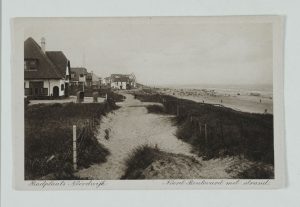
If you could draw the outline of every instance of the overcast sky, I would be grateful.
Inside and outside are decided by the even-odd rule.
[[[46,51],[63,51],[70,61],[72,67],[84,66],[90,71],[92,70],[101,77],[105,77],[112,73],[134,73],[140,83],[152,85],[177,84],[183,85],[190,84],[272,84],[272,25],[265,23],[206,23],[202,21],[178,21],[170,19],[166,21],[159,21],[154,18],[147,18],[135,19],[131,18],[121,19],[115,18],[110,20],[90,19],[69,19],[65,22],[60,19],[28,21],[24,33],[24,40],[31,36],[39,43],[42,36],[46,38]]]

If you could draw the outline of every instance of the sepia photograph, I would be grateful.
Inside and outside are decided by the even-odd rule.
[[[118,18],[30,18],[22,20],[22,42],[23,68],[17,67],[18,73],[23,73],[23,91],[19,98],[24,97],[23,115],[24,123],[23,152],[19,155],[23,157],[23,181],[62,181],[75,180],[79,181],[114,180],[124,181],[133,180],[166,180],[168,185],[177,185],[175,180],[186,180],[211,184],[214,179],[237,181],[244,180],[254,185],[266,185],[277,178],[275,167],[275,156],[276,152],[274,118],[277,114],[275,102],[274,77],[281,73],[274,70],[275,56],[279,53],[275,47],[280,41],[276,35],[272,18],[246,17],[211,18],[191,17],[123,17]],[[281,140],[285,137],[277,137]]]

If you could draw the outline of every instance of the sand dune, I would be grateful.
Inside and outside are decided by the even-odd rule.
[[[133,98],[133,96],[128,94],[124,94],[126,97],[125,102],[117,103],[122,107],[103,118],[98,131],[98,141],[104,145],[111,153],[107,158],[107,162],[100,164],[95,164],[88,168],[80,170],[76,175],[83,178],[94,179],[108,179],[112,180],[119,179],[123,176],[126,169],[126,159],[132,154],[134,149],[143,145],[157,146],[165,155],[161,159],[151,163],[143,173],[144,179],[193,178],[234,178],[241,169],[242,165],[237,163],[251,163],[243,159],[242,161],[235,157],[230,157],[219,159],[204,160],[191,152],[191,145],[180,140],[175,135],[177,127],[172,124],[170,115],[149,114],[145,106],[153,103],[142,102]]]

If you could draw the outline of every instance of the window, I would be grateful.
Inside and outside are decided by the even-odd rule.
[[[82,74],[80,74],[80,77],[84,77],[84,75]]]
[[[48,88],[43,88],[43,90],[42,94],[44,95],[48,95]]]
[[[64,84],[61,84],[61,91],[64,91]]]
[[[38,68],[38,60],[36,59],[25,59],[24,62],[24,70],[37,70]]]

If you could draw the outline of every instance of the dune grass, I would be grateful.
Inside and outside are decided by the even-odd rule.
[[[163,106],[157,105],[150,105],[146,106],[146,107],[149,113],[166,114],[165,113],[165,108]]]
[[[77,104],[73,103],[57,104],[40,104],[25,107],[25,179],[38,179],[49,174],[53,174],[52,179],[73,179],[72,152],[72,126],[77,124],[78,162],[78,167],[83,168],[87,167],[94,163],[106,162],[106,156],[110,153],[97,140],[94,133],[95,126],[100,125],[100,117],[111,111],[118,108],[113,101],[106,103],[93,103]]]
[[[192,101],[178,98],[171,96],[158,94],[153,90],[149,92],[144,90],[140,92],[135,92],[135,97],[140,100],[146,102],[157,102],[163,104],[165,113],[171,114],[175,115],[174,121],[178,126],[176,136],[180,139],[191,144],[195,152],[207,159],[229,156],[240,156],[251,160],[270,164],[274,164],[273,127],[273,115],[269,114],[256,114],[237,111],[229,108],[208,104],[199,103]],[[149,112],[163,110],[150,107]],[[206,125],[206,134],[205,132]]]
[[[127,169],[125,170],[125,174],[120,178],[122,179],[143,179],[142,173],[151,163],[159,159],[162,155],[162,151],[156,147],[153,147],[149,145],[143,145],[139,147],[133,150],[133,151],[127,159],[126,162]]]

